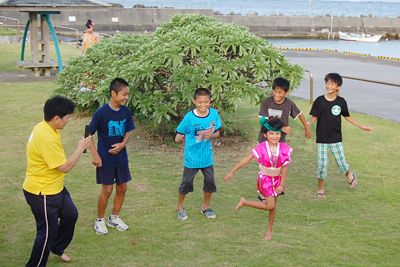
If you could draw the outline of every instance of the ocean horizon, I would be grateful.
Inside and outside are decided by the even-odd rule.
[[[260,16],[276,14],[277,15],[281,14],[287,16],[300,16],[304,15],[319,16],[332,15],[337,16],[354,17],[367,16],[371,15],[374,17],[392,17],[390,18],[400,17],[400,0],[383,0],[377,1],[372,0],[368,1],[356,0],[281,0],[248,0],[244,1],[236,0],[207,0],[200,2],[199,0],[173,1],[141,0],[143,1],[121,0],[108,1],[104,0],[101,2],[110,3],[121,3],[125,8],[130,8],[137,4],[143,5],[147,7],[193,9],[213,9],[215,13],[217,11],[224,15],[233,13],[244,15],[257,13]]]
[[[386,39],[382,38],[379,43],[374,43],[356,42],[346,41],[335,39],[291,39],[286,38],[282,39],[267,39],[269,43],[276,47],[287,47],[288,49],[295,48],[316,48],[319,50],[329,49],[340,53],[351,52],[365,54],[368,56],[377,57],[382,56],[392,58],[400,58],[400,40],[393,40],[393,39],[386,41]]]
[[[170,8],[184,8],[204,9],[206,8],[226,14],[234,13],[243,15],[256,13],[260,16],[275,14],[277,15],[282,14],[286,16],[301,16],[308,15],[310,10],[311,16],[324,16],[328,14],[336,16],[354,17],[367,16],[371,14],[374,17],[400,17],[400,0],[372,0],[368,1],[356,0],[311,0],[311,6],[309,0],[248,0],[244,1],[234,0],[206,0],[202,3],[198,0],[189,0],[183,1],[175,0],[174,2],[168,1],[144,0],[140,1],[124,0],[117,0],[113,3],[120,3],[126,8],[130,8],[137,4],[143,5],[147,7]],[[289,47],[318,48],[319,50],[328,49],[336,50],[339,52],[353,52],[365,54],[372,56],[382,56],[400,58],[400,40],[387,40],[383,38],[379,43],[370,43],[352,42],[335,40],[299,39],[270,39],[269,42],[278,47]],[[103,2],[110,3],[110,1],[104,0]]]

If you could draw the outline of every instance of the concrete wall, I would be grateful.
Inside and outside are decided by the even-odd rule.
[[[268,16],[261,16],[249,15],[245,16],[231,15],[221,15],[219,16],[215,16],[218,21],[223,22],[235,22],[238,24],[248,26],[251,32],[262,34],[267,34],[273,32],[299,33],[304,32],[320,32],[324,29],[329,29],[332,27],[332,32],[343,31],[353,31],[365,29],[367,32],[374,33],[400,33],[400,18],[386,18],[356,17],[350,17],[324,16],[309,17],[307,16],[292,16],[292,17],[272,15]]]
[[[311,35],[321,33],[323,29],[330,29],[332,23],[332,32],[340,31],[353,32],[357,29],[372,33],[400,35],[400,18],[358,17],[343,17],[319,16],[314,17],[302,16],[285,16],[271,15],[267,16],[247,15],[215,15],[213,9],[181,9],[165,8],[161,9],[155,8],[117,8],[113,7],[102,11],[91,10],[87,11],[83,9],[63,10],[60,15],[51,15],[51,20],[53,25],[59,25],[78,29],[81,34],[84,30],[86,21],[90,18],[95,24],[95,31],[112,33],[116,31],[127,32],[140,32],[147,31],[152,32],[163,23],[170,21],[171,15],[178,13],[198,13],[213,16],[220,22],[235,23],[249,27],[250,31],[260,35],[276,34],[280,36],[285,35]],[[28,17],[27,13],[14,11],[0,11],[0,15],[20,19],[21,24],[26,24]],[[113,22],[113,18],[118,18],[118,22]],[[75,17],[75,21],[71,21],[70,17]]]
[[[51,24],[56,25],[75,28],[82,32],[85,30],[85,25],[88,19],[91,19],[95,24],[95,31],[108,32],[113,32],[117,31],[126,32],[131,32],[154,31],[162,23],[169,22],[173,14],[188,13],[192,13],[203,14],[209,16],[214,16],[213,10],[209,9],[174,9],[170,8],[166,9],[150,8],[108,8],[106,12],[93,10],[90,11],[74,9],[61,11],[61,15],[51,15]],[[28,17],[28,13],[13,11],[1,11],[0,7],[0,16],[10,17],[19,19],[22,25],[26,24]],[[118,18],[118,22],[113,22],[112,18]],[[69,17],[75,17],[75,21],[71,21]],[[10,22],[11,25],[16,22]]]

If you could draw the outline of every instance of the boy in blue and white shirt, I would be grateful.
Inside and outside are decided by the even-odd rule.
[[[187,220],[188,218],[183,203],[186,195],[190,192],[194,192],[193,181],[195,176],[200,169],[204,176],[204,183],[203,187],[204,195],[204,202],[201,211],[207,218],[212,219],[216,217],[209,205],[212,194],[217,191],[214,174],[212,144],[212,139],[219,137],[219,130],[222,126],[217,110],[210,108],[211,98],[211,94],[206,88],[200,88],[195,91],[193,102],[197,108],[187,113],[177,129],[177,134],[175,138],[175,142],[180,142],[185,136],[184,167],[183,178],[178,190],[179,194],[178,207],[178,220]]]

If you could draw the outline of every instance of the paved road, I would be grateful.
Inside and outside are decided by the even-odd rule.
[[[284,52],[291,63],[304,65],[305,69],[310,71],[314,77],[314,99],[319,96],[326,93],[324,79],[325,75],[330,72],[336,72],[344,76],[366,79],[396,84],[400,85],[400,62],[392,60],[356,56],[339,53],[320,51],[302,51],[286,50]],[[343,84],[340,91],[340,95],[346,99],[350,110],[356,112],[383,118],[400,123],[400,87],[379,84],[359,81],[348,79],[343,79]],[[305,81],[303,80],[299,89],[293,91],[292,96],[305,99],[310,99],[310,78],[307,72]]]

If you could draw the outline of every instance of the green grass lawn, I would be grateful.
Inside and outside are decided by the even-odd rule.
[[[0,35],[16,35],[18,34],[17,30],[13,28],[1,27],[0,28]]]
[[[18,61],[21,60],[21,56],[22,44],[0,44],[0,54],[1,58],[0,65],[0,71],[21,71],[29,69],[24,69],[19,67],[15,65],[14,61]],[[65,62],[71,57],[81,55],[81,48],[77,48],[76,45],[70,44],[59,44],[59,47],[62,61]],[[25,47],[24,60],[31,60],[30,56],[31,52],[29,43],[27,43]],[[54,44],[50,44],[50,59],[57,60],[57,57],[55,49]]]
[[[173,147],[157,145],[146,136],[140,125],[132,132],[128,147],[132,180],[128,184],[128,192],[120,215],[130,228],[126,233],[110,229],[107,236],[97,236],[92,226],[97,216],[97,201],[101,187],[95,183],[95,169],[91,162],[91,153],[84,154],[76,166],[66,176],[65,183],[80,213],[73,240],[65,253],[73,259],[67,265],[54,255],[50,256],[47,266],[283,266],[398,266],[400,229],[399,180],[400,169],[398,162],[400,155],[399,124],[358,114],[351,114],[360,122],[373,128],[372,133],[367,133],[343,120],[344,143],[347,159],[358,178],[358,187],[352,191],[345,177],[340,175],[332,157],[329,168],[329,177],[325,184],[327,199],[316,198],[317,182],[315,175],[317,165],[315,137],[307,141],[299,120],[290,122],[294,132],[286,138],[294,150],[286,184],[286,195],[279,198],[272,241],[262,241],[269,221],[267,212],[246,207],[236,213],[234,209],[241,196],[256,201],[256,175],[258,167],[255,161],[238,171],[230,182],[224,183],[221,178],[256,145],[258,107],[252,107],[245,103],[238,108],[235,119],[247,134],[244,138],[216,139],[214,153],[218,192],[212,196],[211,205],[217,215],[216,220],[209,220],[199,213],[203,199],[201,174],[195,179],[195,191],[187,196],[184,203],[190,220],[178,222],[176,213],[177,189],[180,183],[183,169],[183,144]],[[23,266],[29,258],[36,232],[34,218],[24,198],[22,190],[26,167],[26,143],[33,128],[43,117],[42,111],[44,103],[55,86],[54,82],[0,84],[1,121],[0,141],[3,145],[0,151],[0,213],[2,217],[0,232],[0,266]],[[68,156],[73,152],[91,118],[81,118],[74,116],[61,134],[62,142]],[[309,119],[310,104],[300,100],[293,100]],[[110,215],[112,207],[112,198],[105,214]],[[315,124],[311,128],[315,134]]]

